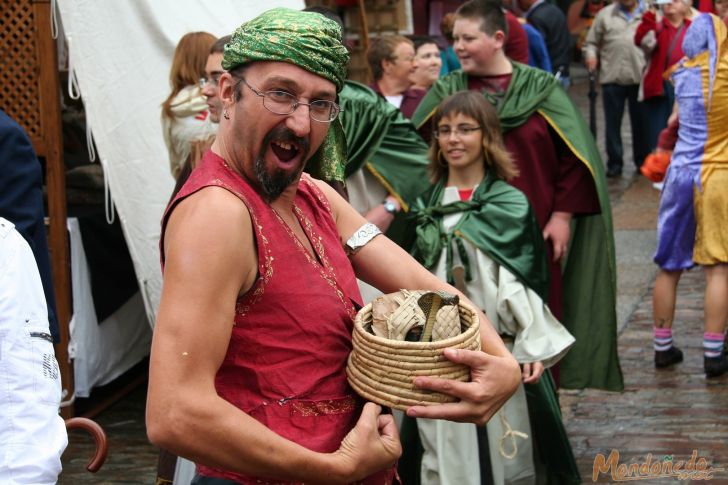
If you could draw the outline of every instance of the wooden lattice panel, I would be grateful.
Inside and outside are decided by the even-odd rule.
[[[41,137],[42,133],[38,84],[39,74],[38,51],[34,29],[34,10],[31,0],[0,0],[0,58],[2,62],[0,70],[0,108],[21,125],[32,138]]]

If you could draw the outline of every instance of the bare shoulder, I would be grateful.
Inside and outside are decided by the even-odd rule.
[[[165,274],[173,267],[186,273],[205,279],[221,277],[234,269],[236,275],[254,273],[257,267],[254,249],[254,239],[252,223],[249,211],[242,200],[227,190],[219,187],[206,187],[187,197],[179,203],[170,216],[165,233],[164,246],[166,265]]]
[[[224,233],[230,232],[233,237],[238,231],[253,230],[249,212],[244,203],[236,196],[224,188],[212,186],[204,188],[180,201],[171,214],[167,226],[167,234],[165,238],[165,252],[168,248],[171,241],[175,241],[176,234],[180,232],[187,232],[200,233],[200,237],[220,231]]]

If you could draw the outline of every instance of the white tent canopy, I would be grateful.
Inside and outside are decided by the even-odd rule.
[[[162,282],[158,248],[161,218],[174,184],[169,168],[168,156],[163,139],[160,121],[161,104],[170,91],[169,72],[175,46],[183,35],[192,31],[207,31],[218,37],[232,33],[239,25],[266,10],[276,7],[304,8],[303,0],[269,0],[264,2],[245,0],[56,0],[67,42],[70,74],[75,76],[85,108],[87,122],[90,127],[133,262],[148,319],[153,324],[161,293]]]

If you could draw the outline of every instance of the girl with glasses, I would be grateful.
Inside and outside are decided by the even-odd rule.
[[[529,482],[536,478],[532,437],[541,435],[549,444],[549,469],[566,477],[561,483],[579,483],[578,474],[555,400],[555,389],[549,373],[544,374],[544,369],[556,363],[574,343],[574,339],[553,315],[546,304],[549,274],[544,240],[530,205],[524,194],[506,182],[518,173],[502,139],[498,116],[493,106],[477,91],[455,93],[438,106],[433,118],[434,133],[430,153],[430,169],[434,186],[412,206],[417,219],[417,236],[413,255],[436,275],[454,285],[483,310],[522,367],[522,381],[528,388],[528,404],[523,384],[483,429],[473,425],[431,420],[416,420],[417,434],[411,432],[412,420],[402,430],[404,449],[414,449],[405,441],[416,436],[424,448],[420,478],[422,484],[449,483],[467,484]],[[540,411],[533,424],[547,428],[531,429],[528,409],[534,406]],[[483,455],[491,458],[481,464]],[[494,482],[487,480],[486,475],[492,475]],[[490,449],[479,451],[479,445]]]

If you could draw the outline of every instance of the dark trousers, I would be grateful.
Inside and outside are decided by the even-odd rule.
[[[623,147],[621,135],[621,130],[625,104],[627,103],[631,126],[633,152],[633,160],[636,167],[640,167],[646,157],[650,152],[649,146],[647,124],[643,105],[637,101],[639,85],[620,85],[612,83],[602,84],[602,95],[605,118],[605,126],[607,161],[607,168],[621,168],[623,164]]]
[[[674,102],[674,89],[671,83],[663,80],[663,89],[664,95],[650,98],[643,101],[645,111],[647,118],[649,148],[650,152],[654,151],[661,131],[667,126],[667,122],[673,108]]]

